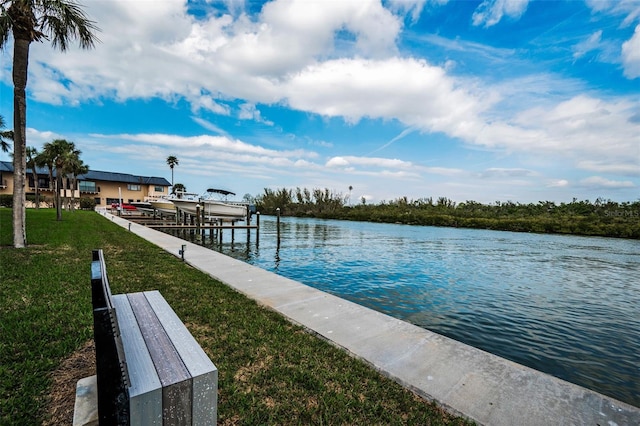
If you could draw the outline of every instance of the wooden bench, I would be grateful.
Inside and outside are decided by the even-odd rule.
[[[109,284],[102,250],[94,250],[91,271],[92,298],[94,321],[94,337],[96,348],[97,404],[100,425],[215,425],[217,420],[217,369],[169,305],[158,291],[112,295]]]

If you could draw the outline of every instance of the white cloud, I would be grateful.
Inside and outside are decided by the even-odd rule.
[[[634,79],[640,77],[640,24],[635,29],[634,35],[622,45],[622,60],[624,68],[624,75],[630,79]]]
[[[246,0],[222,0],[222,2],[226,7],[229,13],[234,16],[238,16],[242,14],[245,10],[246,4],[245,6]],[[207,4],[211,2],[211,0],[207,0]]]
[[[413,23],[417,22],[424,8],[427,3],[432,4],[435,6],[441,6],[447,3],[450,0],[388,0],[387,3],[390,8],[397,13],[409,14]]]
[[[594,13],[599,13],[614,16],[625,16],[620,26],[624,28],[631,25],[640,19],[640,3],[636,0],[586,0],[587,5],[591,8]],[[624,75],[631,80],[640,77],[640,24],[636,26],[634,33],[630,39],[622,43],[620,61],[622,62]]]
[[[251,120],[268,125],[269,126],[273,126],[274,123],[270,121],[265,119],[261,116],[261,112],[256,108],[255,104],[245,103],[240,105],[240,111],[238,117],[242,120]]]
[[[191,108],[192,112],[196,113],[203,109],[217,114],[226,116],[230,115],[230,108],[226,105],[221,104],[217,102],[209,95],[203,95],[199,97],[193,97],[191,100]]]
[[[602,30],[598,30],[592,34],[589,38],[577,44],[574,48],[573,58],[578,59],[582,57],[592,50],[596,50],[599,46],[602,38]]]
[[[300,149],[294,150],[285,150],[279,151],[265,148],[225,136],[214,136],[204,135],[189,137],[165,134],[131,134],[109,135],[91,134],[92,137],[103,139],[113,139],[165,146],[179,147],[182,149],[190,148],[188,149],[202,148],[206,150],[201,152],[210,152],[220,156],[224,152],[230,152],[258,156],[268,158],[294,158],[298,157],[307,158],[313,158],[317,157],[317,153]]]
[[[464,170],[455,168],[437,167],[423,167],[422,169],[428,173],[438,175],[451,177],[460,176],[468,176],[470,173]]]
[[[482,25],[486,28],[490,27],[500,22],[503,17],[507,17],[516,20],[522,16],[528,7],[529,0],[485,0],[477,8],[472,17],[473,25],[477,26]]]
[[[36,129],[27,127],[26,130],[26,138],[28,142],[27,144],[34,147],[38,148],[44,144],[52,141],[56,139],[66,139],[68,138],[64,135],[49,131],[40,131]],[[72,142],[74,140],[69,140]]]
[[[253,178],[265,183],[271,180],[285,179],[289,183],[292,175],[298,178],[320,173],[325,167],[314,162],[317,153],[300,149],[290,150],[278,150],[268,149],[224,136],[213,136],[205,135],[190,137],[165,134],[129,134],[111,135],[93,134],[81,141],[83,146],[90,146],[91,155],[87,160],[91,165],[98,157],[106,169],[118,170],[119,166],[135,160],[137,169],[142,170],[144,163],[156,164],[151,174],[157,173],[157,164],[164,164],[167,155],[178,155],[180,162],[180,172],[182,176],[177,180],[187,185],[190,190],[196,190],[196,187],[206,184],[207,179],[215,177],[215,182],[222,181],[234,186],[242,179]],[[118,160],[104,160],[114,157]]]
[[[326,166],[329,167],[348,167],[351,163],[346,159],[342,157],[334,157],[327,161]]]
[[[535,172],[530,170],[519,168],[490,168],[478,174],[482,178],[518,178],[535,176],[537,174]]]
[[[401,28],[401,22],[378,2],[370,0],[351,2],[309,2],[296,0],[292,1],[275,1],[266,3],[255,21],[243,15],[235,21],[226,16],[217,19],[212,17],[208,21],[194,23],[188,37],[175,43],[174,50],[181,53],[183,61],[193,62],[193,58],[198,58],[198,68],[206,68],[223,83],[228,95],[266,101],[273,101],[274,89],[272,85],[285,78],[287,74],[300,69],[322,57],[334,54],[335,38],[338,31],[346,31],[354,36],[353,53],[367,57],[378,57],[390,55],[396,51],[395,40]],[[263,96],[259,98],[254,94],[263,92]]]
[[[550,187],[558,187],[560,188],[569,186],[569,181],[565,179],[558,179],[560,180],[555,180],[550,182],[547,186]]]
[[[360,166],[387,168],[393,168],[408,169],[413,167],[413,163],[401,160],[371,157],[361,157],[347,156],[345,157],[334,157],[328,160],[326,164],[327,167],[337,167]]]
[[[581,169],[601,173],[612,173],[625,176],[640,176],[640,142],[635,156],[631,155],[627,162],[623,163],[612,163],[604,161],[594,160],[587,160],[578,162],[576,166]]]
[[[192,117],[192,120],[198,124],[202,127],[210,131],[223,136],[230,137],[228,133],[223,129],[218,126],[217,126],[210,122],[199,117]]]
[[[53,103],[106,96],[120,100],[155,97],[171,100],[183,97],[192,102],[194,110],[205,109],[225,115],[225,107],[207,98],[240,98],[255,102],[273,103],[281,99],[280,82],[287,80],[288,75],[335,54],[335,41],[339,32],[348,32],[354,37],[349,54],[372,58],[383,58],[396,54],[396,39],[402,26],[402,22],[378,1],[370,0],[339,2],[274,1],[266,3],[255,21],[243,14],[234,19],[230,15],[214,16],[198,19],[188,15],[185,0],[169,0],[158,3],[145,1],[113,2],[89,2],[86,8],[89,16],[97,20],[102,31],[99,35],[101,41],[93,51],[70,50],[63,56],[44,44],[34,44],[31,67],[30,90],[35,99]],[[62,80],[73,81],[70,85],[50,84]],[[46,63],[47,67],[40,66],[37,62]]]
[[[487,107],[492,98],[488,95],[486,100],[480,100],[480,95],[472,94],[447,75],[442,68],[433,66],[421,60],[392,58],[385,60],[343,59],[329,61],[311,66],[294,76],[284,89],[287,95],[288,104],[293,108],[313,112],[330,117],[343,117],[353,124],[364,118],[398,119],[410,126],[415,126],[426,131],[442,131],[456,135],[470,121],[477,120],[477,114]]]
[[[629,25],[640,17],[640,3],[636,0],[585,0],[586,4],[595,12],[613,15],[619,15],[626,16],[622,23],[622,27]]]
[[[490,125],[478,135],[477,143],[501,146],[510,150],[535,153],[539,155],[560,155],[580,161],[586,161],[597,159],[603,164],[630,164],[638,162],[638,134],[640,134],[640,124],[630,119],[640,106],[640,102],[622,99],[611,101],[580,95],[559,103],[551,108],[535,107],[517,114],[510,125]]]
[[[636,186],[632,181],[619,181],[611,180],[598,176],[594,176],[587,178],[580,181],[581,185],[596,189],[611,189],[632,188]]]

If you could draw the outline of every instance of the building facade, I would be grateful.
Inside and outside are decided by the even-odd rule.
[[[61,196],[75,199],[77,203],[81,198],[92,198],[98,206],[111,206],[111,204],[118,203],[121,196],[123,203],[140,202],[168,195],[170,184],[165,178],[140,176],[129,174],[90,170],[87,174],[80,175],[76,178],[75,187],[71,188],[71,179],[65,179],[61,191]],[[48,169],[44,168],[37,168],[35,177],[31,168],[27,170],[27,187],[25,191],[28,197],[35,194],[37,180],[41,201],[52,204],[55,196],[55,182],[51,182]],[[0,161],[0,195],[7,194],[13,194],[14,170],[12,162]],[[54,169],[53,177],[54,181],[56,176]]]

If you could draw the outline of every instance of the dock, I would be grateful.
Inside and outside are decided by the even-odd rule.
[[[259,224],[238,224],[239,221],[230,221],[232,222],[214,220],[197,223],[192,220],[187,223],[177,223],[175,216],[173,219],[165,218],[156,218],[147,215],[133,214],[126,214],[121,217],[127,220],[154,229],[167,229],[190,230],[203,230],[201,229],[220,230],[228,229],[233,230],[255,230],[259,229]]]
[[[190,229],[194,230],[201,229],[212,229],[216,230],[223,229],[250,229],[258,229],[257,225],[219,225],[211,224],[199,225],[195,225],[155,224],[145,224],[145,226],[155,229]]]

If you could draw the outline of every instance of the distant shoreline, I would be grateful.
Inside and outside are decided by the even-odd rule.
[[[348,217],[324,215],[301,215],[308,217],[364,221],[378,223],[392,223],[422,226],[432,226],[489,230],[549,234],[604,237],[634,239],[640,239],[640,215],[636,224],[622,223],[607,223],[589,216],[571,216],[559,218],[537,217],[527,218],[507,217],[497,218],[475,217],[463,217],[447,215],[436,215],[416,218],[403,216],[371,219],[365,219]]]
[[[640,199],[634,202],[617,202],[599,197],[594,201],[573,199],[570,203],[557,204],[552,201],[541,201],[527,204],[497,201],[491,204],[468,201],[458,203],[445,197],[428,197],[415,200],[402,197],[377,204],[368,204],[363,197],[358,204],[351,204],[351,197],[326,189],[297,188],[293,190],[284,188],[274,190],[265,187],[264,193],[254,199],[258,211],[267,214],[280,214],[284,216],[306,217],[429,226],[434,226],[555,234],[640,239]]]

